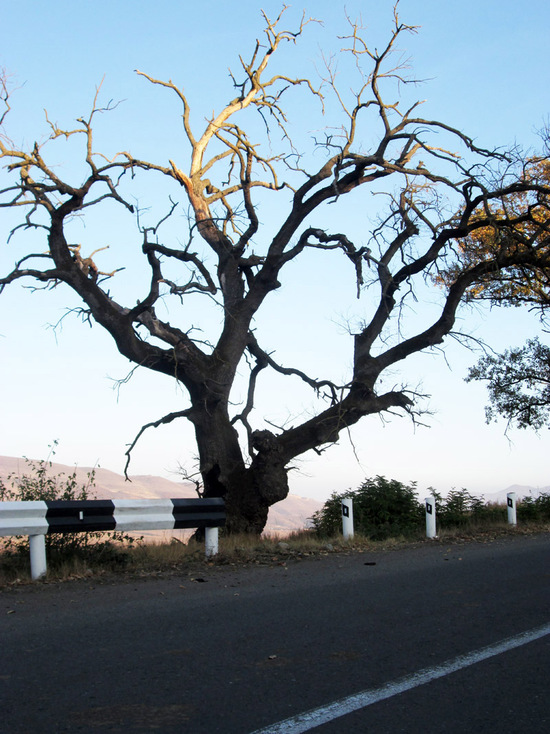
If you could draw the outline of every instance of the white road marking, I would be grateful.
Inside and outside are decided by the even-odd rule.
[[[380,688],[361,692],[287,719],[256,731],[251,734],[301,734],[350,713],[448,675],[480,662],[531,642],[550,634],[550,623],[503,640],[494,644],[455,658],[433,667],[427,668],[384,685]]]

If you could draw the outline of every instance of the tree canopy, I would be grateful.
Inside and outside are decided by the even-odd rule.
[[[496,420],[500,417],[506,418],[509,427],[514,425],[520,428],[531,428],[538,430],[549,423],[550,415],[550,348],[540,342],[538,338],[528,339],[524,346],[507,349],[501,354],[488,354],[481,358],[476,365],[469,370],[467,380],[486,381],[490,400],[486,410],[487,423]]]
[[[521,177],[535,187],[529,192],[521,191],[511,195],[502,203],[489,207],[488,211],[498,218],[505,213],[515,218],[516,222],[513,232],[490,225],[475,231],[460,243],[460,257],[450,270],[454,273],[478,260],[492,257],[494,253],[512,247],[525,253],[524,261],[506,270],[494,272],[473,285],[466,293],[466,299],[472,301],[487,301],[492,305],[511,307],[525,306],[537,311],[543,324],[547,321],[548,309],[550,305],[550,270],[532,264],[537,252],[547,251],[550,244],[549,233],[550,215],[547,188],[550,183],[550,166],[545,155],[527,157]],[[487,422],[495,421],[500,417],[505,418],[509,427],[540,429],[547,424],[550,416],[550,348],[540,342],[539,338],[527,339],[523,346],[508,349],[500,354],[487,353],[469,370],[467,381],[486,381],[489,395],[489,404],[486,408]],[[544,130],[542,134],[546,155],[549,149],[549,130]]]
[[[550,184],[550,166],[548,159],[550,131],[544,128],[541,135],[545,150],[542,155],[526,157],[517,173],[518,181],[527,183],[527,188],[520,188],[502,199],[485,202],[478,215],[484,222],[483,226],[476,228],[459,242],[457,258],[441,277],[449,282],[462,270],[472,266],[476,261],[491,260],[498,252],[508,251],[512,248],[524,255],[523,261],[512,267],[491,271],[471,286],[465,295],[468,301],[488,301],[491,305],[510,306],[527,306],[538,309],[543,319],[550,302],[550,274],[547,269],[538,267],[537,253],[547,252],[549,247],[550,203],[548,199],[548,188]],[[493,223],[505,218],[510,219],[511,225],[502,227]]]
[[[0,290],[21,281],[48,288],[66,286],[80,296],[84,318],[105,328],[121,353],[135,365],[170,376],[185,388],[186,404],[140,430],[185,418],[194,426],[199,458],[200,493],[226,497],[229,531],[261,532],[270,506],[288,495],[288,471],[295,459],[309,450],[321,451],[365,416],[395,411],[415,416],[421,409],[416,393],[405,385],[385,387],[394,367],[418,352],[440,345],[453,330],[460,304],[482,292],[496,298],[503,283],[520,296],[526,282],[547,283],[549,265],[547,204],[549,190],[545,154],[532,161],[520,152],[480,147],[471,137],[447,123],[422,117],[420,102],[405,103],[399,96],[414,81],[393,53],[398,40],[417,29],[401,21],[395,7],[392,32],[383,47],[370,45],[358,23],[350,21],[336,58],[351,60],[355,81],[338,76],[334,61],[328,60],[319,79],[289,73],[279,61],[287,45],[298,43],[311,21],[305,18],[294,28],[285,28],[285,10],[275,20],[263,15],[265,30],[231,76],[232,94],[225,104],[214,99],[214,111],[201,125],[183,88],[142,71],[136,72],[161,93],[173,95],[179,106],[183,132],[168,160],[150,160],[124,148],[100,153],[94,136],[116,105],[102,103],[99,89],[90,112],[66,128],[46,116],[50,134],[30,147],[13,141],[7,129],[11,100],[6,77],[2,87],[0,157],[5,165],[0,192],[0,208],[22,213],[8,240],[18,253],[13,269],[0,277]],[[283,288],[293,264],[311,255],[325,262],[327,297],[330,292],[332,258],[338,254],[349,267],[349,287],[362,305],[357,325],[349,326],[354,352],[348,375],[341,381],[307,372],[299,365],[281,363],[269,345],[269,329],[261,331],[260,313],[277,289]],[[284,426],[270,426],[254,408],[265,370],[300,380],[311,389],[315,406],[310,415]],[[122,243],[111,245],[115,268],[100,265],[109,235],[109,216],[116,207],[127,213],[133,250]],[[74,224],[96,213],[107,222],[96,246],[87,249],[76,240]],[[429,291],[430,315],[405,327],[405,305]],[[210,339],[196,329],[202,314],[201,302],[219,309],[219,330]],[[163,185],[170,194],[154,223],[137,191],[154,196]],[[373,223],[361,212],[365,192],[382,194],[379,216]],[[130,293],[117,285],[140,251],[143,265]],[[249,375],[246,397],[235,406],[235,383],[243,370]],[[360,240],[349,235],[350,217],[366,219]],[[174,220],[180,206],[187,206],[187,219]],[[338,127],[322,123],[328,108],[331,122],[338,116]],[[59,165],[70,153],[71,165]]]

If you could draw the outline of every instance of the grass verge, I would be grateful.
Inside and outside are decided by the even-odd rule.
[[[186,544],[176,539],[166,542],[138,543],[128,547],[117,544],[103,544],[103,552],[71,557],[57,557],[52,553],[48,559],[48,571],[44,582],[55,582],[77,579],[118,576],[137,577],[156,577],[216,566],[283,565],[313,557],[319,557],[337,553],[390,551],[408,546],[413,547],[428,543],[454,544],[474,541],[491,542],[499,538],[550,532],[550,523],[526,523],[513,528],[504,523],[478,524],[472,522],[465,526],[443,529],[435,540],[427,540],[423,533],[374,540],[357,533],[353,539],[345,540],[341,535],[320,539],[312,529],[294,532],[285,537],[264,535],[259,538],[243,535],[220,538],[219,554],[211,559],[204,559],[204,544],[191,541]],[[0,555],[0,588],[31,583],[29,554],[3,551]]]

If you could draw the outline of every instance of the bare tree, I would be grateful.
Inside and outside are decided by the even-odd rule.
[[[468,135],[446,124],[418,116],[418,103],[402,110],[395,94],[407,80],[404,66],[393,62],[397,39],[416,29],[401,22],[395,8],[392,34],[381,52],[369,47],[359,26],[351,21],[341,54],[355,62],[361,81],[351,98],[329,62],[319,89],[311,78],[269,72],[283,45],[299,42],[308,22],[305,17],[294,31],[282,29],[283,13],[273,21],[264,15],[264,33],[233,78],[234,96],[196,132],[187,95],[175,84],[138,72],[149,82],[179,99],[189,158],[187,166],[143,160],[124,150],[109,158],[96,152],[92,133],[98,115],[113,106],[100,107],[97,95],[91,113],[72,129],[61,129],[51,120],[48,140],[24,151],[0,136],[0,154],[11,178],[1,191],[1,207],[24,212],[10,235],[20,237],[31,230],[48,240],[41,251],[27,252],[0,281],[0,289],[21,279],[71,287],[84,302],[83,313],[111,333],[119,351],[135,364],[171,376],[186,388],[188,405],[141,429],[184,418],[192,423],[196,435],[204,495],[226,497],[229,531],[261,532],[270,506],[288,496],[288,469],[293,460],[311,449],[320,451],[364,416],[398,410],[415,416],[416,394],[404,388],[381,389],[381,376],[410,356],[439,344],[452,332],[458,307],[477,285],[511,271],[549,272],[548,248],[542,235],[521,246],[521,235],[526,223],[536,223],[540,234],[547,234],[543,213],[549,189],[545,182],[525,176],[521,156],[479,148]],[[320,259],[335,251],[349,263],[356,296],[375,300],[372,317],[352,334],[354,348],[352,372],[343,384],[307,375],[304,369],[280,364],[270,350],[268,335],[258,335],[254,319],[271,293],[280,287],[288,265],[314,249]],[[184,244],[161,240],[163,218],[147,228],[138,217],[142,239],[141,250],[150,270],[149,285],[135,305],[121,306],[111,293],[118,271],[102,272],[98,263],[101,246],[88,255],[68,240],[67,228],[72,218],[114,203],[133,212],[130,196],[135,177],[162,177],[175,187],[167,216],[171,216],[179,192],[190,208],[190,225]],[[265,370],[300,379],[325,401],[315,415],[294,426],[255,429],[253,410],[259,375]],[[300,91],[321,105],[328,97],[340,112],[340,129],[327,129],[322,140],[313,140],[316,157],[297,153],[284,104],[288,94]],[[378,191],[383,184],[388,204],[378,222],[359,245],[346,235],[339,206],[358,188]],[[414,297],[421,282],[439,302],[434,318],[417,333],[404,335],[398,327],[404,301]],[[222,327],[214,344],[196,338],[187,306],[199,296],[212,299],[221,307]],[[84,140],[85,175],[73,184],[47,156],[53,141]],[[486,227],[504,235],[477,257],[463,259],[459,243]],[[239,367],[250,370],[245,404],[236,410],[229,400]],[[274,233],[260,223],[257,203],[275,200],[282,214]],[[249,111],[256,110],[264,121],[267,146],[253,142],[260,132]],[[170,322],[162,320],[157,312],[160,301],[171,302]],[[337,231],[317,224],[327,207]],[[9,97],[4,84],[2,122],[6,122]],[[279,137],[282,144],[279,153],[265,153]],[[187,319],[188,329],[174,325]]]

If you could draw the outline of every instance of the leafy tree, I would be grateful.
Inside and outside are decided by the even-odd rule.
[[[338,61],[346,72],[341,78],[330,60],[319,85],[306,75],[290,75],[284,67],[283,45],[298,43],[308,24],[305,18],[292,30],[282,28],[284,13],[273,21],[264,15],[264,34],[232,77],[233,96],[199,127],[182,87],[139,71],[140,76],[180,104],[185,154],[178,138],[169,162],[140,158],[124,148],[98,153],[93,135],[102,113],[114,108],[100,105],[98,91],[91,112],[72,127],[62,127],[48,118],[49,138],[28,148],[10,141],[6,127],[11,102],[6,81],[2,88],[0,151],[7,179],[0,187],[0,207],[23,212],[9,239],[21,250],[11,271],[0,278],[0,289],[28,280],[42,287],[68,286],[83,300],[82,316],[107,330],[121,353],[136,365],[173,377],[186,389],[187,404],[141,429],[185,418],[194,426],[204,495],[226,497],[229,531],[261,532],[270,506],[288,495],[288,468],[304,452],[324,449],[365,416],[393,411],[417,414],[418,395],[394,381],[395,367],[415,353],[439,345],[453,330],[459,305],[482,284],[497,284],[508,277],[545,279],[548,273],[547,182],[525,174],[526,161],[519,153],[481,149],[468,135],[444,122],[422,118],[418,104],[398,97],[411,80],[393,54],[398,39],[417,30],[401,21],[395,9],[393,28],[386,45],[370,46],[358,24],[351,23]],[[349,326],[354,353],[349,373],[341,380],[312,376],[300,366],[282,364],[269,345],[269,330],[262,331],[261,312],[296,264],[314,257],[325,263],[327,299],[330,295],[331,269],[337,255],[350,267],[349,286],[362,303],[357,323]],[[256,394],[266,370],[300,381],[311,390],[314,406],[307,419],[276,428],[258,417]],[[144,257],[139,266],[121,243],[114,252],[116,268],[101,267],[107,232],[91,247],[76,242],[75,223],[95,215],[97,227],[118,207],[127,218]],[[346,233],[351,203],[357,213],[363,190],[378,193],[383,185],[385,197],[379,220],[365,227],[359,243]],[[340,121],[313,140],[308,153],[297,129],[323,128],[322,118],[314,123],[312,103],[325,104]],[[196,330],[200,302],[219,307],[219,330],[206,336]],[[463,258],[462,244],[489,227],[498,245]],[[163,211],[133,205],[142,185],[152,202],[163,181],[171,193]],[[407,304],[427,293],[427,312],[407,326],[403,320]],[[236,407],[236,383],[240,371],[249,371],[246,398]],[[179,196],[188,207],[188,224],[175,230]],[[289,122],[291,109],[307,110],[299,119]],[[121,268],[134,268],[132,281],[125,280]],[[58,164],[78,152],[69,169]],[[299,107],[285,102],[301,94]]]
[[[469,370],[467,381],[487,381],[490,403],[486,408],[487,423],[503,417],[508,421],[508,425],[515,425],[520,428],[533,428],[538,430],[549,423],[550,415],[550,347],[540,343],[538,337],[527,341],[523,347],[509,349],[498,355],[489,354],[480,359],[476,365]]]
[[[490,225],[474,231],[459,244],[460,257],[443,277],[447,278],[481,258],[491,258],[496,251],[508,248],[512,239],[514,248],[524,251],[525,261],[502,272],[497,271],[478,281],[467,291],[466,298],[471,301],[486,301],[501,306],[528,306],[539,310],[541,321],[545,322],[550,299],[550,274],[547,268],[532,266],[531,257],[549,247],[549,204],[547,187],[550,182],[550,166],[545,158],[531,156],[525,163],[522,179],[534,185],[536,193],[518,192],[509,197],[506,202],[508,215],[513,215],[518,223],[513,232]],[[522,347],[510,348],[499,354],[486,354],[469,371],[466,381],[486,381],[490,402],[486,409],[487,423],[504,416],[510,426],[539,429],[548,423],[550,412],[550,348],[535,338],[527,341]],[[499,217],[503,214],[503,204],[488,204],[487,210],[492,216]],[[543,130],[546,153],[550,148],[550,129]],[[534,217],[527,214],[529,207],[534,207]]]
[[[519,187],[504,199],[492,199],[485,201],[477,213],[480,226],[474,228],[458,242],[458,258],[438,275],[438,281],[448,284],[461,272],[479,262],[490,261],[501,252],[515,252],[524,256],[515,263],[506,268],[490,270],[470,285],[464,295],[467,301],[486,301],[493,305],[509,307],[526,305],[539,309],[542,319],[550,302],[550,274],[547,268],[540,268],[539,255],[547,252],[550,245],[550,201],[548,193],[550,184],[550,164],[547,157],[550,152],[550,129],[544,129],[541,134],[546,155],[526,157],[517,180],[523,182],[527,188]],[[508,217],[511,226],[499,226],[503,217]]]

